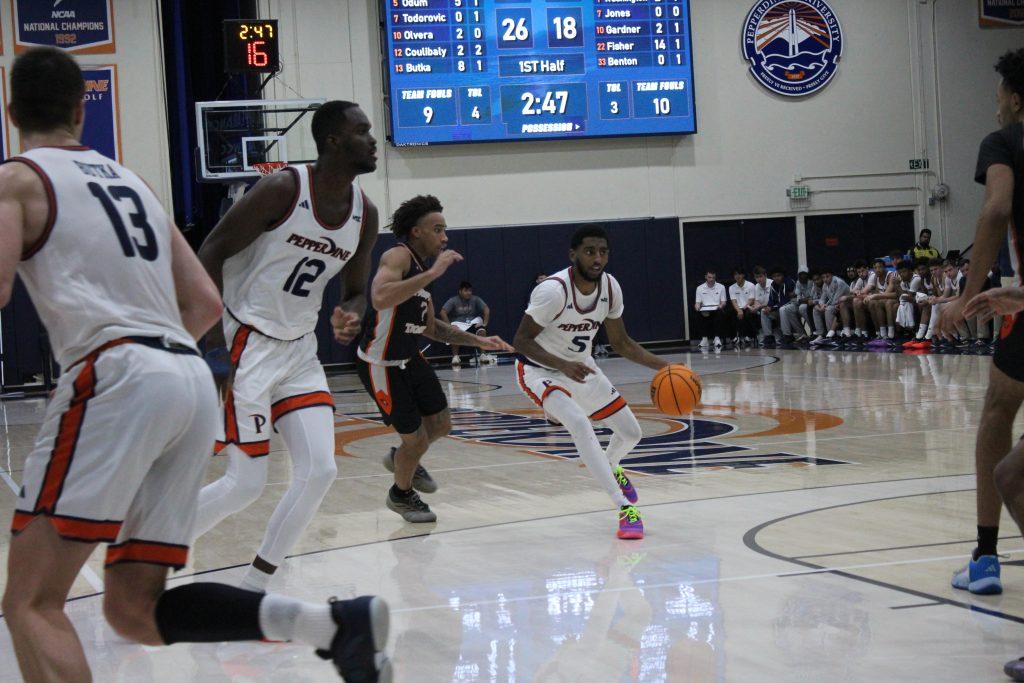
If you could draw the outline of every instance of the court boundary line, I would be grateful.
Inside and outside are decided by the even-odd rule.
[[[743,543],[750,550],[761,555],[800,566],[818,573],[830,573],[840,577],[854,580],[916,597],[921,599],[980,613],[1024,625],[1024,616],[1017,616],[981,605],[973,604],[934,594],[851,573],[841,568],[832,569],[794,557],[786,556],[767,549],[757,542],[757,535],[766,528],[783,521],[818,512],[871,503],[921,497],[974,491],[974,488],[908,494],[857,501],[822,507],[782,516],[762,523],[748,530],[743,537]],[[793,572],[798,575],[803,572]]]

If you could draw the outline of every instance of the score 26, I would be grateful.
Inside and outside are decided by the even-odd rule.
[[[499,49],[518,48],[532,48],[534,43],[533,38],[532,13],[530,8],[496,9],[497,36]]]

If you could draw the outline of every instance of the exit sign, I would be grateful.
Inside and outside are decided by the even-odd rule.
[[[926,158],[910,159],[909,162],[909,171],[921,171],[929,169],[929,159]]]
[[[787,189],[787,196],[791,199],[798,200],[809,199],[810,189],[808,186],[793,186]]]

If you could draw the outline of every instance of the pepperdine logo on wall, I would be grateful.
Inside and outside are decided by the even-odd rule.
[[[751,10],[746,19],[742,42],[744,58],[751,63],[750,71],[763,86],[780,95],[791,97],[807,96],[822,90],[836,74],[842,53],[843,36],[839,20],[824,0],[761,0]]]

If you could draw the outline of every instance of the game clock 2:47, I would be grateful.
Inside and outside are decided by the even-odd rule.
[[[280,70],[278,35],[278,20],[223,20],[225,72],[230,73],[275,73]]]

